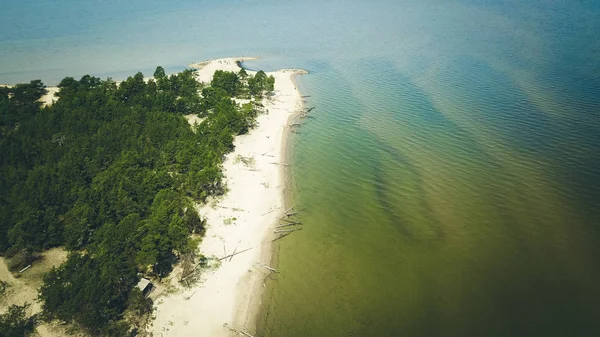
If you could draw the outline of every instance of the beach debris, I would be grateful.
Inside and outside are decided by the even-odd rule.
[[[278,209],[279,208],[276,208],[272,209],[269,211],[265,213],[261,214],[261,216],[263,216],[271,213]]]
[[[180,278],[179,282],[183,282],[190,277],[196,274],[196,272],[199,266],[206,265],[206,258],[201,255],[197,264],[196,259],[197,255],[193,252],[189,252],[182,255],[181,261],[182,269]]]
[[[229,259],[229,261],[230,263],[233,257],[237,251],[239,244],[242,241],[239,241],[234,250]]]
[[[282,230],[276,230],[273,232],[277,234],[280,233],[291,233],[293,232],[302,230],[302,228],[294,228],[296,229]]]
[[[230,330],[230,331],[235,332],[241,335],[248,337],[256,337],[241,329],[236,328],[228,325],[228,323],[224,323],[223,326],[224,327]]]
[[[300,114],[300,117],[303,118],[307,118],[309,113],[315,109],[317,107],[309,107],[311,108],[306,108],[304,112],[303,110]]]
[[[32,265],[31,264],[27,266],[26,267],[19,271],[19,273],[22,273],[31,267]]]
[[[187,280],[193,276],[197,275],[196,274],[196,269],[193,270],[188,274],[184,277],[181,278],[179,282],[182,283],[185,281],[186,281],[186,286],[190,287],[189,286],[189,282],[185,280]],[[197,266],[196,267],[197,269]]]
[[[192,296],[197,292],[195,291],[189,296],[185,296],[184,299],[185,300],[190,300]]]
[[[279,272],[275,269],[264,264],[258,263],[256,263],[260,266],[270,271],[271,272],[277,273]]]
[[[287,68],[285,69],[278,70],[281,72],[284,73],[303,74],[309,74],[309,71],[303,69],[293,68]]]
[[[285,234],[280,234],[279,236],[272,240],[270,241],[273,242],[274,242],[283,238],[289,235],[291,233],[283,233]]]
[[[298,227],[291,229],[280,229],[282,228],[302,225],[302,222],[288,219],[288,217],[294,216],[299,213],[294,210],[295,206],[293,206],[284,211],[284,216],[280,218],[280,221],[286,222],[286,223],[278,225],[274,227],[274,233],[279,235],[270,242],[273,242],[279,240],[296,231],[302,230],[302,227]]]
[[[299,212],[294,210],[294,207],[296,206],[293,206],[291,207],[283,213],[288,217],[290,217],[298,214]]]
[[[280,165],[284,166],[288,167],[286,166],[291,166],[291,164],[282,163],[274,162],[270,162],[270,164]]]
[[[302,225],[302,223],[300,222],[289,222],[291,223],[283,224],[273,227],[276,228],[280,228],[292,226]]]
[[[234,254],[227,255],[218,259],[220,261],[234,256],[243,253],[252,249],[252,247],[250,248],[248,248],[238,252],[232,253]]]
[[[274,233],[280,235],[271,241],[272,242],[279,240],[293,232],[303,229],[298,227],[291,229],[282,229],[282,228],[302,225],[302,222],[293,220],[287,218],[294,216],[300,212],[294,210],[295,206],[292,206],[285,211],[283,216],[278,220],[285,222],[274,227]]]

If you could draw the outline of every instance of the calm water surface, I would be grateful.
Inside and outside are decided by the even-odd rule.
[[[79,77],[85,73],[119,78],[139,70],[150,73],[158,63],[174,71],[195,60],[236,55],[262,55],[263,59],[247,64],[254,68],[304,67],[312,73],[297,80],[314,112],[291,142],[293,203],[302,210],[303,230],[278,242],[280,277],[270,283],[269,297],[261,318],[260,336],[600,336],[600,4],[596,1],[410,1],[169,1],[102,1],[102,5],[72,0],[30,1],[3,1],[0,13],[0,84],[40,78],[51,85],[67,75]]]

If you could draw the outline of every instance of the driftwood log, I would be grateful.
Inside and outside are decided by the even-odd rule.
[[[302,223],[300,222],[290,222],[292,223],[282,224],[274,227],[276,228],[280,228],[292,226],[302,225]]]
[[[277,273],[279,272],[275,269],[263,264],[259,263],[256,263],[260,266],[272,272]]]
[[[302,228],[294,228],[296,229],[282,230],[276,230],[273,232],[277,234],[280,233],[291,233],[293,232],[302,230]]]
[[[248,248],[246,249],[238,252],[232,253],[234,254],[227,255],[218,259],[220,261],[225,259],[230,258],[236,255],[238,255],[247,251],[251,250],[253,248]]]
[[[244,336],[249,337],[254,337],[254,336],[240,329],[234,328],[236,327],[231,327],[226,323],[224,323],[223,326],[224,327],[228,329],[233,332],[235,332]]]
[[[271,162],[271,164],[286,166],[286,167],[288,166],[292,166],[289,164],[283,163]]]

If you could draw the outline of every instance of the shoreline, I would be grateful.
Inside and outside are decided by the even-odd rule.
[[[253,291],[260,301],[250,304],[245,320],[253,320],[254,327],[253,331],[257,333],[264,330],[263,316],[259,314],[265,310],[265,306],[270,298],[270,292],[268,291],[272,285],[268,285],[266,278],[261,282],[256,282],[253,287]],[[290,74],[290,80],[293,84],[300,97],[300,110],[294,112],[288,115],[286,122],[286,126],[282,132],[280,155],[281,161],[291,165],[291,145],[292,129],[289,127],[300,114],[300,111],[304,109],[304,103],[296,82],[296,76],[309,73],[307,71],[299,69],[286,69],[300,72]],[[278,217],[283,217],[285,210],[292,206],[291,201],[291,170],[284,166],[280,166],[281,195],[282,207],[281,212],[278,213]],[[268,261],[267,265],[279,271],[279,256],[275,251],[275,244],[272,240],[276,235],[269,234],[270,239],[267,246],[263,246],[263,250],[261,253],[261,260]]]
[[[223,166],[224,179],[228,190],[224,195],[199,207],[200,216],[207,219],[207,230],[200,247],[200,252],[207,257],[219,259],[237,252],[235,256],[223,260],[218,268],[201,270],[200,282],[186,288],[176,283],[177,276],[172,274],[171,284],[178,290],[171,294],[164,294],[156,299],[155,318],[148,330],[156,335],[169,336],[230,336],[235,334],[226,327],[238,329],[254,334],[258,327],[265,294],[265,280],[271,272],[263,266],[270,266],[274,259],[271,229],[285,210],[289,185],[289,172],[283,164],[289,158],[288,147],[290,132],[289,125],[293,117],[298,115],[304,105],[294,77],[308,72],[296,69],[284,69],[266,73],[275,77],[275,94],[266,101],[264,114],[257,116],[257,126],[248,133],[234,138],[235,150],[226,156]],[[215,70],[239,71],[239,62],[255,58],[227,58],[194,63],[189,66],[198,69],[198,81],[209,82]],[[252,159],[250,166],[235,159],[240,156]],[[247,70],[251,75],[256,72]]]

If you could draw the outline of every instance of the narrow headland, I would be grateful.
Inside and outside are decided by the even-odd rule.
[[[290,160],[288,138],[299,124],[294,119],[306,116],[307,111],[303,106],[303,99],[295,82],[295,76],[309,72],[299,69],[284,69],[266,74],[275,78],[274,91],[258,103],[264,112],[256,118],[256,127],[246,134],[237,136],[234,141],[234,150],[226,156],[222,169],[227,193],[194,206],[207,225],[206,232],[199,247],[200,253],[209,262],[188,278],[182,266],[177,266],[167,278],[155,285],[151,295],[155,306],[154,318],[146,330],[154,336],[255,336],[265,293],[265,281],[278,272],[272,249],[274,242],[300,229],[293,217],[296,213],[292,205],[287,204]],[[35,303],[29,310],[29,314],[37,314],[42,309],[36,300],[43,273],[65,261],[67,252],[58,247],[43,254],[45,263],[36,263],[20,281],[11,276],[0,257],[0,279],[11,289],[1,298],[0,309],[4,309],[11,304]],[[244,62],[255,58],[241,57],[210,60],[191,64],[189,67],[197,69],[197,80],[202,83],[210,83],[216,70],[239,72]],[[44,324],[37,327],[37,333],[43,336],[68,335],[64,328]],[[46,87],[47,93],[39,100],[44,105],[52,105],[57,99],[58,87]],[[204,120],[195,115],[186,115],[191,127]],[[235,98],[237,103],[244,104],[250,100]],[[255,75],[256,71],[246,70],[248,74]]]
[[[278,271],[271,265],[272,241],[290,230],[280,227],[280,218],[291,211],[285,206],[286,172],[289,168],[285,151],[287,135],[292,130],[290,118],[303,112],[302,97],[294,80],[295,75],[308,73],[298,69],[285,69],[267,73],[275,77],[275,89],[272,95],[263,100],[265,114],[257,116],[257,126],[247,134],[235,137],[235,151],[227,155],[223,165],[224,180],[228,189],[225,195],[198,206],[199,214],[206,219],[208,227],[200,247],[201,254],[217,263],[200,271],[199,279],[190,284],[179,284],[172,282],[174,291],[166,292],[156,299],[155,319],[150,328],[154,335],[171,336],[228,336],[244,334],[254,336],[257,324],[257,315],[262,305],[265,279]],[[238,72],[243,62],[254,58],[227,58],[194,63],[189,66],[198,69],[198,81],[210,82],[215,71],[220,70]]]

